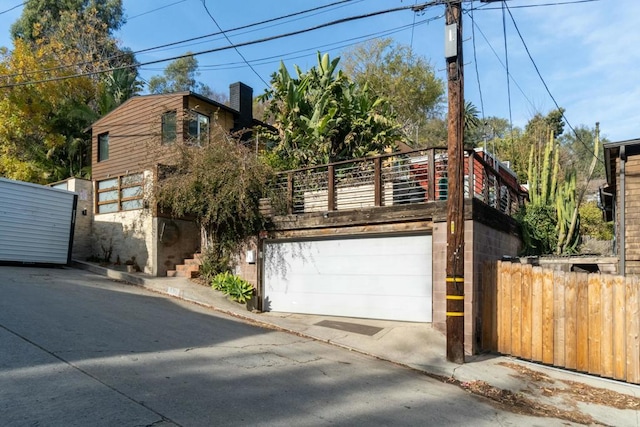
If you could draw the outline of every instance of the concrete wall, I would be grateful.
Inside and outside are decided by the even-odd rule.
[[[118,261],[123,264],[134,257],[137,265],[146,273],[153,274],[153,257],[155,253],[155,244],[154,221],[148,209],[135,210],[95,215],[93,226],[93,245],[92,249],[94,256],[103,259],[110,253],[110,261],[114,263]]]
[[[93,186],[91,181],[77,178],[70,178],[67,182],[67,189],[78,194],[78,200],[76,220],[72,253],[72,258],[80,260],[85,260],[93,255],[91,237],[93,225]]]
[[[94,255],[92,248],[93,203],[93,185],[92,181],[79,178],[68,178],[68,179],[49,185],[54,188],[70,191],[78,194],[77,211],[72,252],[72,259],[86,260]]]
[[[236,263],[234,273],[235,274],[247,281],[257,288],[258,284],[258,262],[257,237],[241,247],[237,255],[235,261]],[[247,251],[252,251],[255,256],[254,262],[248,262],[247,255]]]
[[[479,351],[479,342],[481,335],[482,267],[484,262],[501,259],[503,255],[516,256],[520,249],[521,242],[517,236],[501,231],[496,230],[478,221],[466,220],[465,227],[464,268],[465,272],[464,292],[465,296],[465,353],[473,354]],[[433,326],[442,332],[446,333],[446,253],[447,248],[446,235],[446,223],[441,222],[434,224],[433,235]]]

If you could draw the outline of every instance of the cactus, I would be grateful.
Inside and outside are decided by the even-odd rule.
[[[556,201],[555,201],[557,216],[558,241],[556,247],[556,254],[567,253],[575,252],[574,251],[579,241],[579,235],[575,232],[578,219],[576,214],[578,207],[576,201],[576,175],[574,171],[563,184],[558,189],[556,193]]]
[[[547,204],[551,201],[550,186],[551,181],[555,180],[555,177],[552,177],[551,164],[551,156],[553,152],[559,150],[554,150],[554,146],[553,133],[551,133],[549,142],[545,146],[543,161],[542,172],[540,176],[541,184],[541,200],[540,200],[542,204]]]
[[[531,148],[528,167],[529,177],[529,191],[530,205],[537,207],[547,206],[554,207],[556,214],[556,225],[557,239],[551,246],[542,245],[554,249],[557,254],[574,252],[579,240],[579,218],[577,214],[579,204],[576,200],[576,176],[575,171],[567,177],[562,184],[558,184],[559,166],[559,151],[552,131],[544,149],[542,158],[538,160],[535,154],[535,146]],[[537,227],[539,224],[529,224],[528,227]],[[542,168],[537,167],[541,162]]]

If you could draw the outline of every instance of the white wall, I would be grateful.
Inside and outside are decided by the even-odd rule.
[[[70,258],[69,247],[75,219],[75,210],[76,194],[45,186],[0,178],[0,261],[38,263],[67,264]]]
[[[135,256],[135,261],[144,272],[152,274],[152,256],[155,251],[154,246],[154,235],[153,220],[149,209],[137,209],[137,210],[100,214],[95,215],[93,226],[93,254],[102,260],[110,253],[110,262],[114,263],[118,261],[123,264]]]

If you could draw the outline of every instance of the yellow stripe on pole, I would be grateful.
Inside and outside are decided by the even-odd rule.
[[[464,295],[446,295],[446,299],[449,300],[464,300]]]
[[[464,316],[464,312],[446,312],[446,316],[451,317],[462,317]]]
[[[464,278],[462,277],[447,277],[446,280],[446,282],[449,282],[462,283],[464,282]]]

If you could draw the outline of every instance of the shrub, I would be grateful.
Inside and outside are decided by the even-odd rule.
[[[585,202],[580,207],[580,216],[582,220],[581,227],[582,234],[600,240],[613,240],[613,222],[606,223],[603,219],[602,212],[595,202]]]
[[[206,282],[211,282],[219,273],[228,271],[229,266],[230,264],[228,259],[219,257],[215,250],[210,247],[203,251],[201,260],[200,275]]]
[[[522,234],[524,242],[524,247],[522,256],[552,254],[556,246],[558,237],[556,228],[557,220],[555,207],[550,205],[538,205],[530,204],[518,210],[516,217],[522,229]]]
[[[245,303],[252,298],[254,289],[250,283],[243,279],[228,272],[224,272],[216,275],[211,281],[212,288],[220,291],[229,296],[231,299],[240,303]]]

